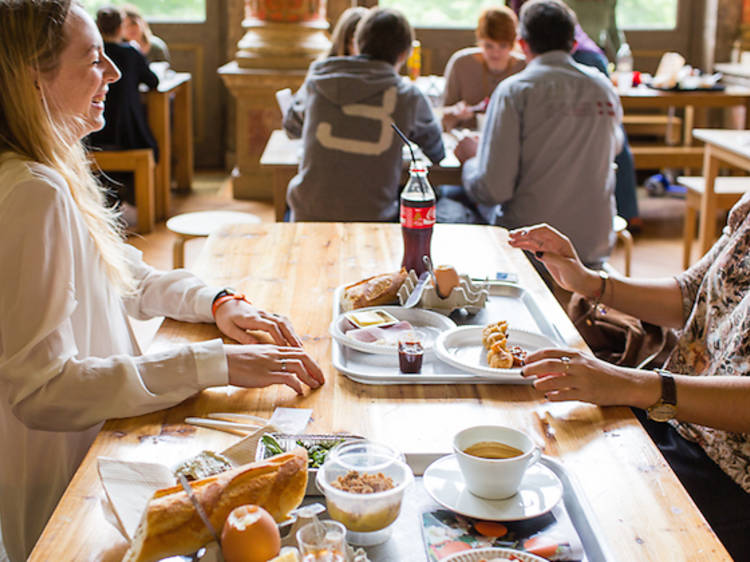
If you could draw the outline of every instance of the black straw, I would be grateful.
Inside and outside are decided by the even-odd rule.
[[[393,121],[390,125],[410,150],[412,162],[415,167],[416,165],[416,161],[414,153],[410,142],[401,130],[397,126]]]

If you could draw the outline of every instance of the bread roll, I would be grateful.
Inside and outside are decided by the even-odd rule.
[[[290,452],[252,463],[206,478],[190,483],[194,494],[216,531],[220,533],[229,514],[236,507],[247,504],[253,504],[263,507],[278,522],[284,520],[303,500],[307,483],[307,451],[300,447]],[[157,491],[149,502],[123,562],[145,562],[156,561],[170,556],[191,554],[212,540],[212,535],[201,520],[190,499],[180,485]]]
[[[342,306],[344,311],[348,311],[371,306],[378,306],[397,302],[398,298],[397,292],[407,277],[407,271],[402,268],[399,272],[389,273],[374,276],[345,287],[342,299]]]

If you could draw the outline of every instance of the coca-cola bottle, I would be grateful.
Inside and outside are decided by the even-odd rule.
[[[413,162],[410,168],[410,178],[400,195],[400,221],[402,228],[404,250],[402,266],[408,271],[413,269],[419,276],[426,270],[423,260],[424,255],[430,257],[430,249],[433,226],[436,220],[436,199],[435,194],[427,179],[427,170],[425,164],[417,160]]]

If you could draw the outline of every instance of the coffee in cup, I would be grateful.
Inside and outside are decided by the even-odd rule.
[[[518,430],[509,427],[488,425],[467,428],[454,436],[453,447],[467,489],[474,495],[487,499],[505,499],[517,493],[526,470],[540,459],[541,452],[528,435]]]

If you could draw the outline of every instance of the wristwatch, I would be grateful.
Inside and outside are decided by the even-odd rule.
[[[677,411],[676,400],[676,385],[673,375],[667,371],[662,369],[654,369],[661,376],[661,398],[654,404],[647,409],[647,414],[650,420],[661,422],[665,422],[675,417]]]
[[[224,287],[226,288],[221,289],[214,297],[212,301],[212,306],[219,299],[222,297],[227,296],[232,296],[238,293],[235,289],[228,287]]]

